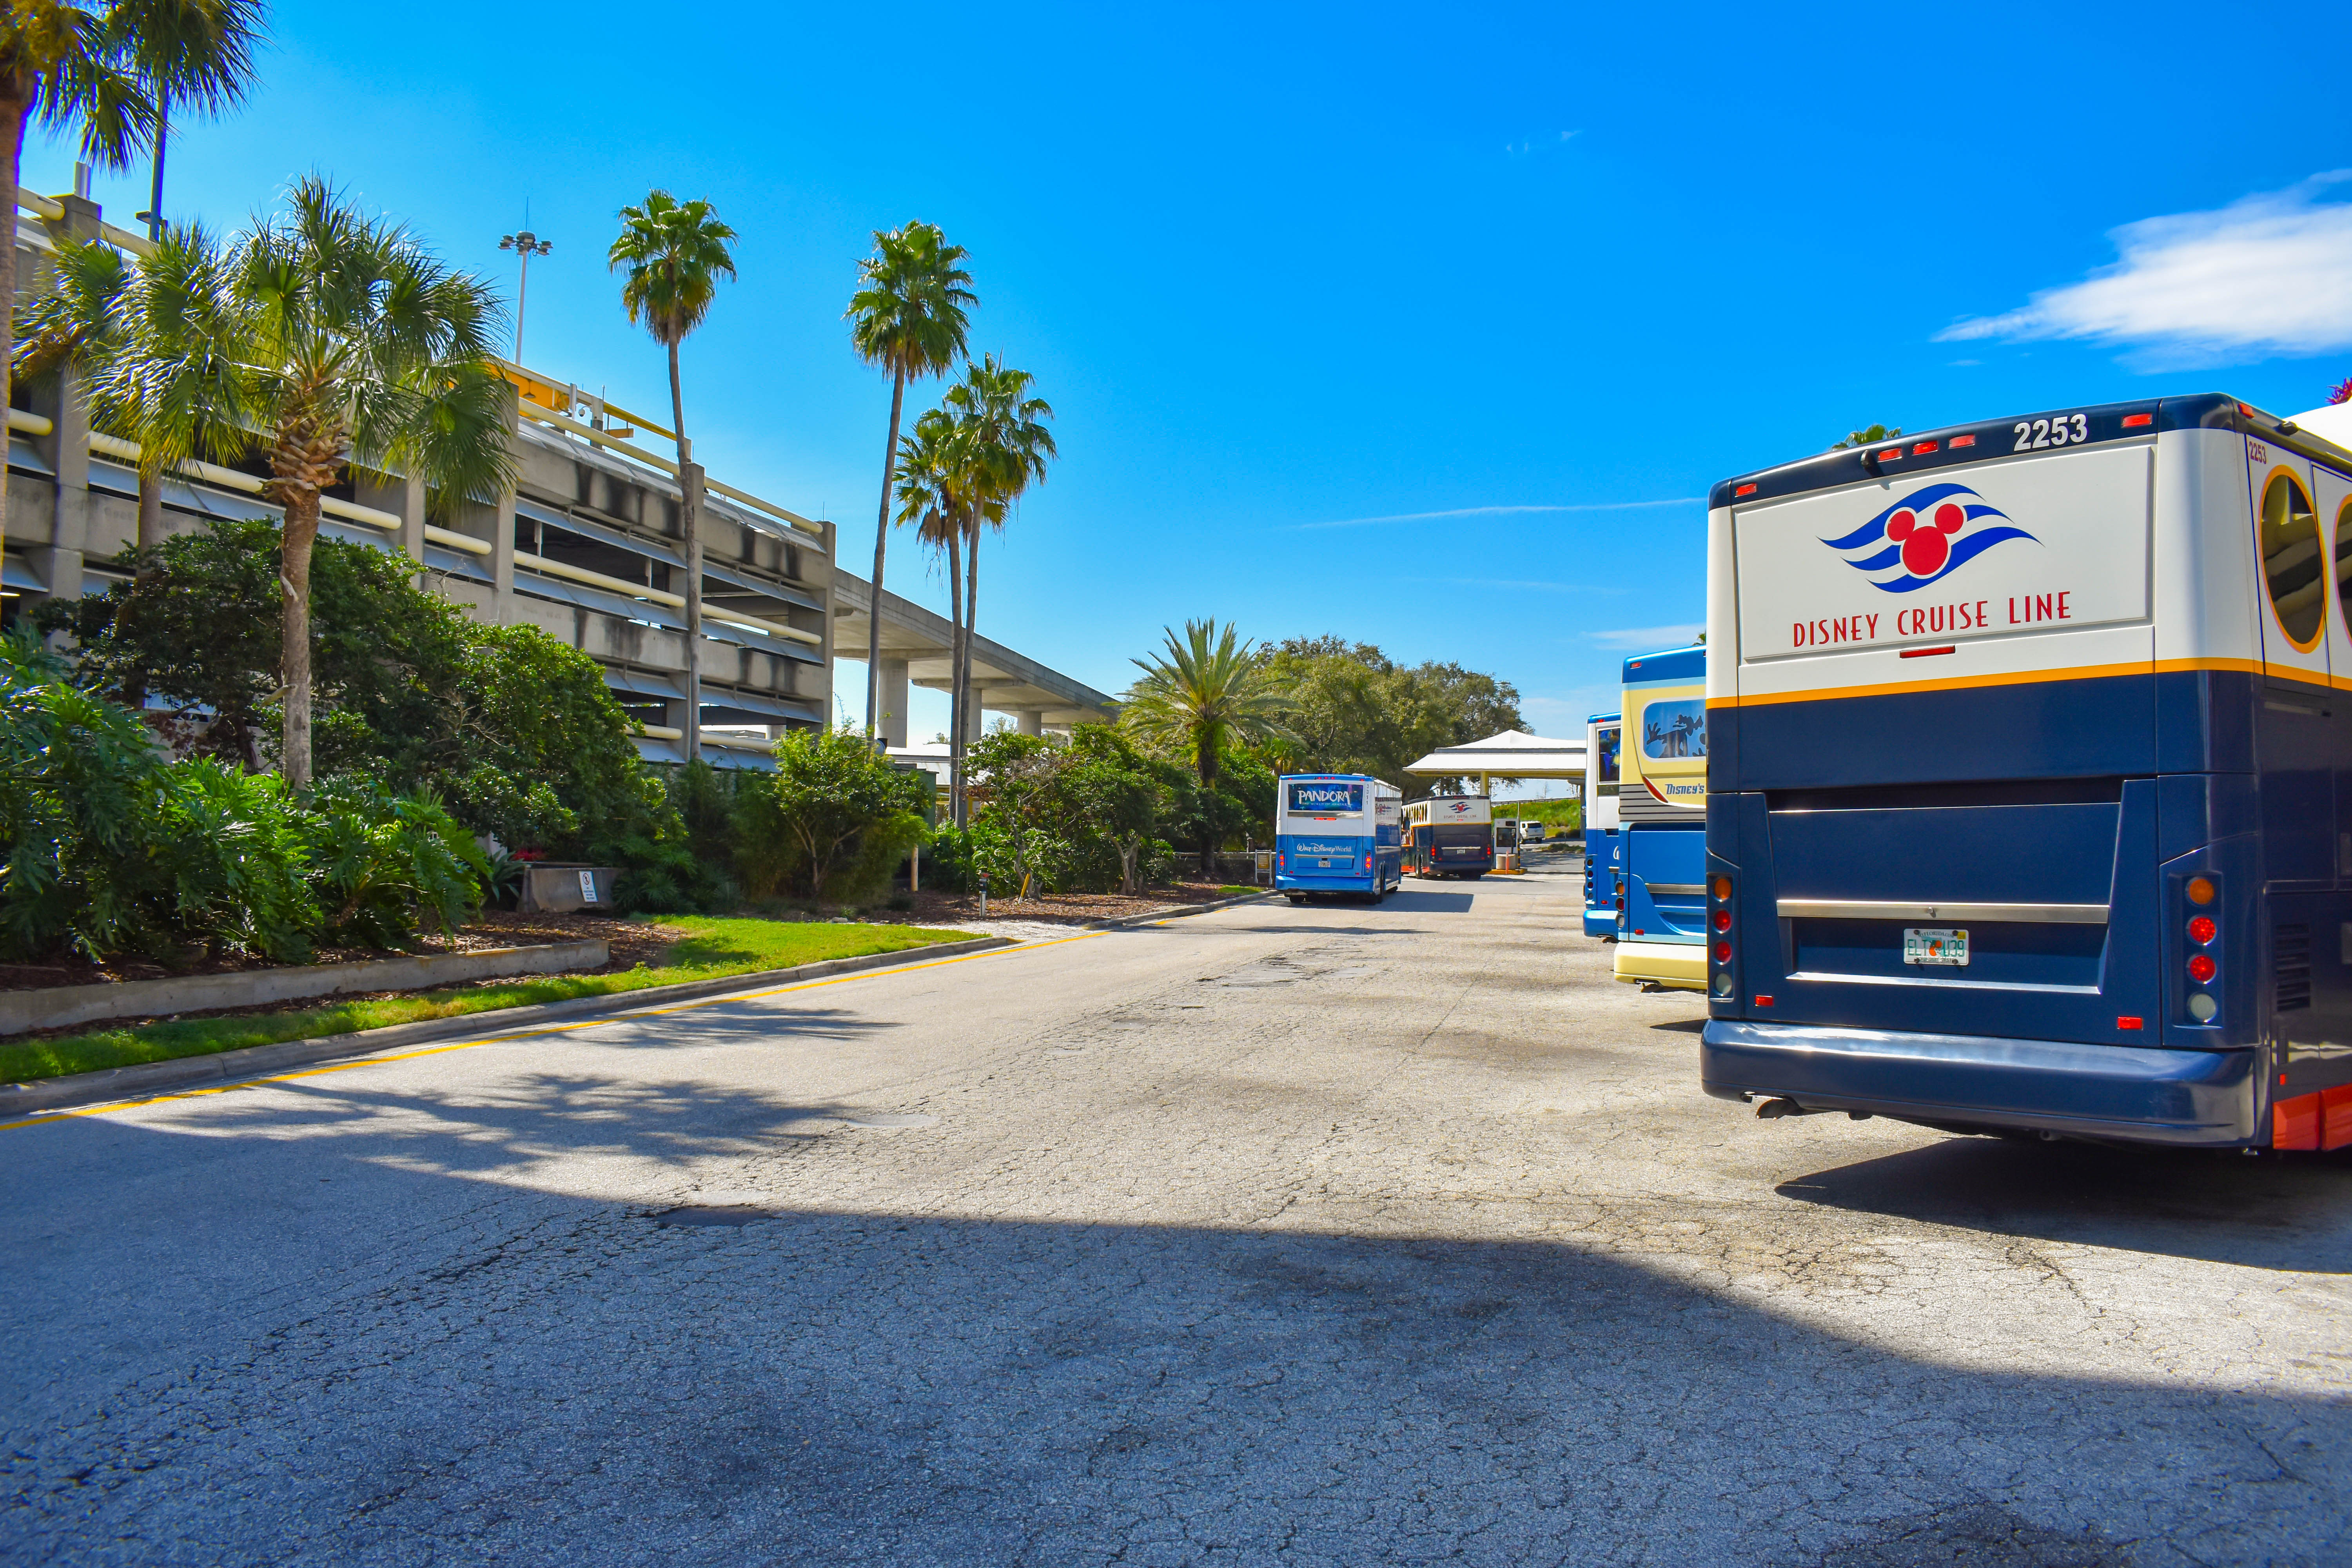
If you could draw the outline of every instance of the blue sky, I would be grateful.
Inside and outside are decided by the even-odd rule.
[[[623,321],[602,257],[619,206],[656,185],[711,199],[741,233],[740,274],[686,352],[688,429],[716,475],[840,525],[845,565],[869,568],[887,387],[851,355],[840,315],[873,229],[920,217],[970,248],[981,301],[972,343],[1033,371],[1057,410],[1062,461],[982,561],[982,630],[1111,692],[1167,624],[1213,615],[1263,637],[1329,632],[1495,671],[1517,684],[1535,729],[1566,734],[1611,697],[1619,660],[1700,620],[1703,494],[1716,478],[1810,453],[1872,419],[1912,428],[2158,393],[2223,388],[2282,413],[2311,407],[2352,370],[2352,127],[2342,114],[2352,30],[2337,12],[2173,6],[1832,10],[1792,22],[1782,8],[1187,8],[671,6],[650,38],[644,6],[418,4],[402,8],[281,4],[260,89],[243,112],[173,142],[165,210],[229,226],[312,167],[510,289],[497,240],[524,216],[557,249],[532,269],[525,359],[651,414],[667,406],[660,352]],[[900,537],[888,585],[945,607],[945,586]],[[25,183],[68,189],[70,149],[36,142]],[[97,180],[110,217],[145,206],[144,173]],[[944,726],[944,701],[918,699],[918,731]],[[840,692],[859,707],[863,669],[843,666]]]

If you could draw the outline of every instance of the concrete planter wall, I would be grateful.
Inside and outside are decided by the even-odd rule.
[[[354,994],[417,989],[480,979],[600,968],[609,960],[608,944],[601,939],[531,946],[79,986],[0,992],[0,1036],[125,1017],[146,1017]]]

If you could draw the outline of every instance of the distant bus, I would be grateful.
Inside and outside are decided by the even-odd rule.
[[[1612,712],[1591,716],[1588,721],[1584,840],[1585,854],[1583,931],[1588,937],[1615,940],[1619,901],[1622,892],[1622,848],[1619,811],[1621,715]]]
[[[1956,1131],[2231,1148],[2317,1149],[2352,1145],[2352,429],[2335,408],[2283,419],[2210,394],[2089,406],[1957,426],[1794,462],[1716,485],[1709,504],[1708,718],[1715,733],[1709,784],[1710,996],[1700,1056],[1704,1088],[1775,1116],[1843,1110]]]
[[[1403,805],[1403,861],[1405,872],[1421,877],[1479,878],[1493,868],[1495,847],[1490,801],[1486,796],[1436,795]]]
[[[1350,896],[1376,900],[1401,883],[1402,872],[1402,791],[1370,775],[1318,774],[1280,776],[1277,793],[1276,886],[1296,905],[1318,896]]]
[[[1619,808],[1623,858],[1614,974],[1622,982],[1696,991],[1706,989],[1706,825],[1707,792],[1706,648],[1695,647],[1627,658],[1624,665]]]

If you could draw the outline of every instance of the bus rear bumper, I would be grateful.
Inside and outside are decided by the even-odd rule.
[[[1707,1094],[1726,1099],[1786,1098],[1806,1110],[1863,1111],[1942,1127],[2031,1130],[2123,1141],[2189,1146],[2231,1147],[2256,1143],[2256,1070],[2252,1050],[2200,1051],[1710,1019],[1701,1034],[1702,1085]]]
[[[1706,946],[1698,942],[1659,942],[1633,940],[1620,935],[1613,963],[1613,977],[1621,983],[1656,985],[1670,989],[1705,992],[1707,984]]]

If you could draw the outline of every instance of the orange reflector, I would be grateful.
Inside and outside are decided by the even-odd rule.
[[[2255,411],[2249,405],[2240,401],[2236,406],[2242,416],[2252,417]]]
[[[2123,427],[2135,428],[2151,426],[2153,422],[2153,415],[2148,413],[2141,413],[2126,416],[2122,421]]]
[[[1916,443],[1912,448],[1912,455],[1924,455],[1935,453],[1938,448],[1938,443],[1932,441]]]
[[[1901,458],[1904,455],[1903,449],[1898,447],[1894,448],[1884,450],[1874,455],[1880,461]]]
[[[1977,444],[1977,437],[1971,434],[1953,437],[1948,440],[1948,446],[1954,448],[1971,447]]]
[[[1730,879],[1719,877],[1713,881],[1713,890],[1715,898],[1719,900],[1727,900],[1731,897],[1732,889]]]
[[[2120,1030],[2141,1030],[2144,1026],[2143,1018],[2136,1016],[2123,1016],[2117,1017],[2116,1026]]]
[[[1770,1007],[1775,1004],[1772,996],[1769,994],[1758,994],[1753,997],[1753,1005],[1759,1007]]]
[[[1745,497],[1755,493],[1759,487],[1754,483],[1748,483],[1737,488],[1735,491],[1735,498]]]
[[[2276,1149],[2310,1150],[2319,1148],[2322,1125],[2323,1097],[2315,1092],[2278,1101],[2273,1106],[2273,1147]]]
[[[2204,905],[2211,903],[2216,896],[2215,885],[2207,878],[2200,876],[2190,879],[2185,886],[2185,895],[2192,904]]]
[[[2324,1091],[2319,1098],[2322,1103],[2319,1145],[2322,1149],[2334,1150],[2352,1144],[2352,1086],[2340,1086]]]

